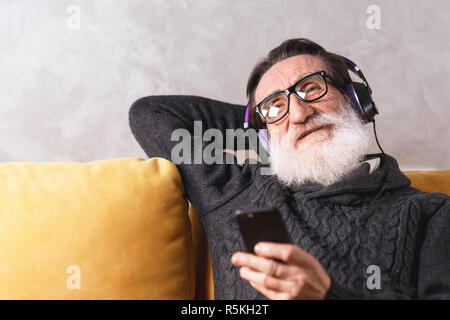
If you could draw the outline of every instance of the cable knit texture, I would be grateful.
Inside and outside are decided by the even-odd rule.
[[[380,157],[380,168],[370,174],[351,176],[327,187],[312,183],[294,188],[283,187],[274,176],[260,174],[264,164],[250,164],[248,160],[241,166],[234,164],[177,164],[186,189],[186,196],[194,206],[204,226],[208,239],[212,259],[215,299],[267,299],[239,276],[239,270],[230,263],[232,253],[245,250],[232,212],[237,209],[260,207],[277,207],[287,228],[292,243],[307,251],[317,259],[331,277],[333,283],[325,298],[332,299],[399,298],[403,299],[426,298],[450,298],[450,197],[444,194],[423,192],[411,187],[409,179],[401,172],[395,159],[386,154],[366,155],[366,159]],[[136,139],[149,157],[161,157],[171,160],[171,150],[179,141],[170,141],[173,130],[183,128],[193,133],[194,121],[202,121],[202,134],[209,128],[217,128],[225,134],[225,129],[240,128],[244,120],[245,107],[194,96],[155,96],[143,98],[134,103],[129,112],[130,127]],[[380,268],[381,289],[369,289],[367,282],[372,273],[367,268],[373,265]],[[195,154],[194,142],[202,137],[194,137],[191,142]],[[203,148],[210,142],[201,141]]]

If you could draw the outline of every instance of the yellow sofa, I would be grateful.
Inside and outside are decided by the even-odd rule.
[[[0,299],[213,299],[213,279],[208,246],[202,225],[193,207],[183,198],[184,188],[176,166],[163,158],[142,159],[134,158],[119,158],[82,163],[58,162],[9,162],[0,164]],[[450,193],[450,170],[425,172],[406,172],[415,187],[423,190]]]

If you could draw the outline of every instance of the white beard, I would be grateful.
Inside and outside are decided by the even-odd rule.
[[[346,98],[337,113],[320,114],[313,117],[304,124],[307,130],[327,124],[333,125],[331,138],[312,145],[304,151],[299,151],[295,145],[302,129],[294,125],[290,126],[288,133],[277,143],[277,131],[269,137],[271,149],[270,158],[272,171],[283,185],[290,187],[301,185],[307,182],[313,182],[328,186],[340,180],[358,165],[362,160],[369,147],[370,135],[369,127],[364,125]]]

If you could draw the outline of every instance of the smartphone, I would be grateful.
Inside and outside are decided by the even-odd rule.
[[[254,246],[259,242],[263,241],[267,242],[290,243],[290,240],[284,224],[277,208],[271,207],[273,208],[267,208],[243,209],[234,211],[234,215],[237,220],[241,235],[246,248],[246,252],[254,254]]]

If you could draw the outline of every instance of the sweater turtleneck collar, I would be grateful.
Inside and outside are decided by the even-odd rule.
[[[309,198],[334,198],[340,195],[353,195],[353,197],[360,198],[361,193],[367,196],[375,195],[377,198],[382,192],[401,188],[410,185],[410,181],[401,171],[396,160],[387,154],[380,153],[378,154],[369,154],[365,155],[364,160],[380,157],[380,165],[378,169],[371,173],[351,175],[327,187],[317,183],[310,183],[290,188],[293,193],[299,192]]]

